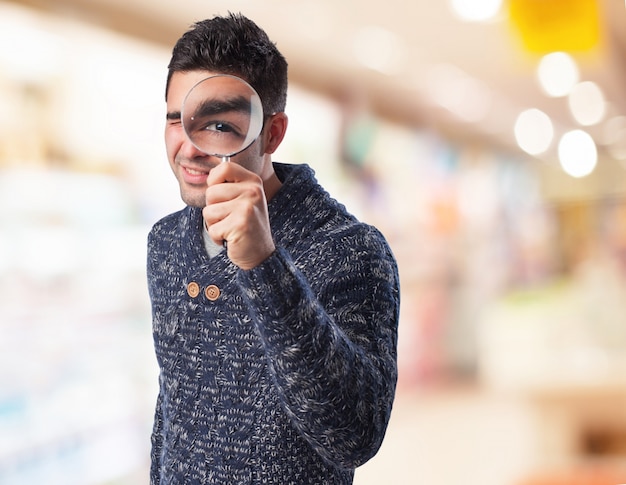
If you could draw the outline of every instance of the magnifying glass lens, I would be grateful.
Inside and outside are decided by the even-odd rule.
[[[184,101],[182,112],[182,121],[184,129],[192,143],[199,149],[209,155],[228,157],[243,151],[255,141],[261,131],[263,122],[263,110],[259,96],[249,84],[236,77],[225,75],[219,75],[205,79],[194,86],[190,91]]]

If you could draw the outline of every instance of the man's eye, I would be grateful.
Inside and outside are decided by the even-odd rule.
[[[227,133],[234,132],[235,130],[230,124],[222,122],[214,122],[206,125],[204,129],[208,131],[215,131]]]

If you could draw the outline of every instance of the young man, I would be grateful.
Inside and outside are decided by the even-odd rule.
[[[271,158],[286,132],[287,62],[262,30],[247,18],[233,14],[196,23],[174,46],[166,88],[167,115],[165,138],[168,158],[187,208],[164,218],[153,227],[148,240],[148,283],[152,303],[154,342],[160,370],[158,395],[152,440],[151,484],[348,484],[353,482],[354,469],[372,457],[381,445],[391,411],[397,375],[396,346],[399,305],[399,286],[396,262],[383,236],[374,228],[359,222],[321,188],[308,166],[273,163]],[[231,74],[248,82],[258,93],[263,103],[264,125],[261,134],[251,146],[225,163],[196,149],[187,138],[181,125],[181,108],[187,92],[199,81],[215,74]]]

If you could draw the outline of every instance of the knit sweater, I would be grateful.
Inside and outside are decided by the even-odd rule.
[[[264,262],[252,270],[241,270],[230,262],[225,251],[210,259],[203,246],[201,209],[188,207],[155,223],[148,238],[148,284],[152,304],[154,344],[160,370],[159,389],[152,438],[151,485],[228,484],[352,484],[354,469],[372,457],[381,445],[391,411],[397,376],[396,352],[399,299],[399,284],[396,262],[381,232],[355,219],[318,184],[311,169],[305,165],[274,164],[283,185],[268,205],[272,233],[277,250]]]

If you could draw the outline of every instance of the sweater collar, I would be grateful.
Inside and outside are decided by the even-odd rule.
[[[272,200],[268,204],[269,218],[273,236],[276,244],[284,244],[289,240],[302,234],[304,227],[312,222],[305,217],[302,208],[319,202],[319,196],[325,194],[322,188],[317,182],[313,170],[307,164],[286,164],[274,163],[275,172],[283,184]]]

